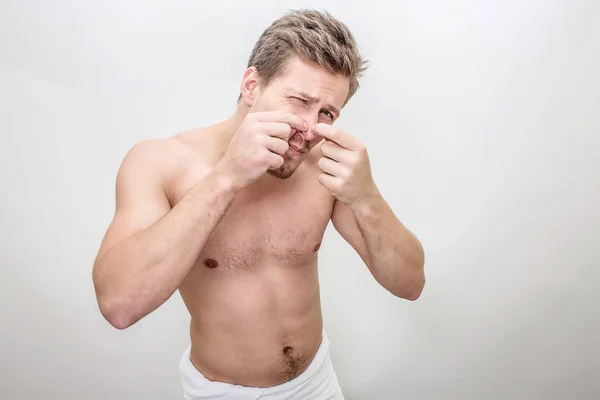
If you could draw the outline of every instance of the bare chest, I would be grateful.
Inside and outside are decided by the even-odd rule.
[[[306,265],[316,259],[324,234],[331,217],[333,200],[328,191],[319,184],[315,175],[313,183],[312,175],[305,171],[301,179],[296,178],[294,182],[283,182],[267,187],[251,186],[238,194],[203,246],[197,263],[197,267],[225,270],[247,270],[266,264],[288,267]]]
[[[215,267],[213,260],[227,268],[242,269],[248,269],[261,263],[276,263],[280,265],[288,265],[305,264],[314,258],[321,244],[322,238],[328,221],[325,206],[320,213],[313,208],[273,202],[270,206],[264,205],[260,207],[239,202],[225,217],[213,232],[202,252],[200,261],[204,262],[208,267]]]

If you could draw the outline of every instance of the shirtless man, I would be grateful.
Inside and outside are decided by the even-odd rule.
[[[317,255],[328,221],[358,253],[378,283],[398,298],[417,300],[424,286],[424,254],[418,239],[398,220],[372,181],[366,147],[348,133],[333,126],[342,109],[358,88],[358,78],[366,67],[348,28],[328,14],[314,11],[293,11],[278,19],[259,37],[242,80],[238,107],[230,118],[205,128],[183,132],[169,138],[144,141],[133,146],[122,162],[116,181],[116,212],[103,240],[92,271],[100,312],[116,329],[125,329],[153,311],[178,290],[191,316],[191,343],[180,363],[185,399],[344,399],[328,355],[328,341],[323,329],[317,269]]]

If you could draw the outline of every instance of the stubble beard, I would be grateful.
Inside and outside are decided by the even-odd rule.
[[[284,161],[282,166],[276,169],[266,171],[272,176],[279,179],[287,179],[292,176],[299,166],[301,165],[302,161],[298,162],[295,160],[296,165],[292,167],[289,163],[291,160],[288,154],[283,155]],[[305,152],[309,152],[306,147],[306,143],[300,138],[300,140],[293,140],[298,138],[298,131],[295,131],[290,138],[289,143],[300,149]],[[306,157],[306,153],[300,157]]]
[[[280,167],[276,169],[271,169],[267,170],[267,173],[276,178],[281,179],[287,179],[292,176],[298,167],[293,168],[289,165],[287,161],[284,161],[283,165]]]

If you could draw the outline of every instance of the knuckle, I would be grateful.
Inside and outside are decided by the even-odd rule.
[[[253,131],[259,130],[261,126],[260,122],[259,121],[255,119],[252,119],[247,121],[247,126]]]
[[[263,135],[255,135],[251,138],[254,142],[254,144],[260,147],[266,147],[268,143],[267,138],[267,136]]]

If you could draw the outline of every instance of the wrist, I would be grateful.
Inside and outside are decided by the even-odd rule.
[[[219,190],[226,192],[232,192],[236,194],[243,189],[243,185],[235,179],[234,175],[223,169],[224,168],[214,167],[210,173],[211,179]]]
[[[242,190],[245,186],[243,182],[239,179],[229,166],[230,165],[224,157],[216,163],[209,173],[216,182],[225,190],[236,192],[236,193]]]
[[[373,212],[377,208],[377,204],[382,200],[382,196],[375,187],[373,190],[356,199],[355,201],[346,205],[355,213],[359,213],[363,215],[369,214]]]

